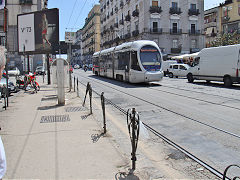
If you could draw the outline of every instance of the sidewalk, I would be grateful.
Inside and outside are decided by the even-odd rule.
[[[90,116],[88,108],[82,108],[82,98],[76,98],[76,93],[66,93],[66,106],[57,106],[57,94],[56,89],[51,86],[41,84],[41,90],[36,94],[22,91],[15,95],[16,97],[10,100],[8,110],[0,112],[0,124],[2,129],[0,132],[4,143],[7,159],[7,172],[4,178],[7,179],[105,179],[118,179],[116,177],[123,169],[126,164],[126,160],[112,143],[111,135],[102,136],[103,128],[91,114]],[[138,179],[135,176],[129,179]]]

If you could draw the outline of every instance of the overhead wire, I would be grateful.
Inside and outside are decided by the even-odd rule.
[[[71,14],[68,21],[66,28],[66,30],[68,26],[70,21],[75,7],[77,0],[75,0],[75,2],[72,9]]]
[[[75,28],[75,24],[76,25],[81,14],[82,13],[87,1],[88,0],[85,0],[84,4],[83,5],[77,18],[73,26],[73,28]]]

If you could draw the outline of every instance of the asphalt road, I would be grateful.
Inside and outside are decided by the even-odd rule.
[[[125,110],[135,107],[139,113],[141,120],[186,149],[202,160],[206,162],[220,171],[223,172],[226,167],[231,164],[240,164],[240,98],[239,94],[240,90],[240,86],[236,85],[231,88],[225,88],[223,83],[214,82],[209,84],[203,81],[199,81],[192,84],[185,79],[170,78],[166,77],[160,82],[156,82],[148,84],[131,84],[118,81],[93,75],[91,71],[85,72],[82,70],[74,70],[73,75],[79,78],[82,83],[90,82],[94,90],[100,93],[104,92],[106,98],[107,98]]]

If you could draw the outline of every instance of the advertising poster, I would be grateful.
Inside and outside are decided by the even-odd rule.
[[[18,50],[19,54],[42,54],[51,53],[52,50],[54,45],[58,44],[59,40],[59,14],[58,9],[49,9],[47,10],[39,11],[23,14],[18,15]]]

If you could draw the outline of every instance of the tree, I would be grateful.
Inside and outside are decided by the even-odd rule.
[[[240,33],[239,35],[237,31],[236,31],[232,33],[228,33],[220,34],[220,35],[216,37],[217,38],[209,43],[209,47],[227,46],[228,45],[240,44]]]

